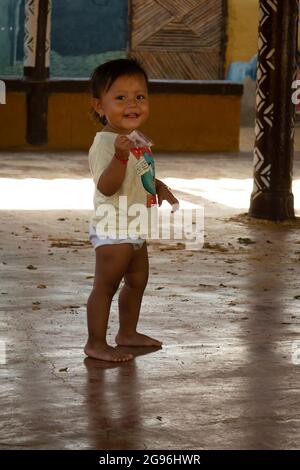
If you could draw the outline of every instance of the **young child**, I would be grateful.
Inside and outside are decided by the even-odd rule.
[[[89,152],[89,164],[95,185],[94,200],[94,212],[90,222],[89,237],[95,251],[96,259],[94,283],[87,305],[88,339],[84,351],[87,356],[106,361],[127,361],[133,358],[132,354],[125,353],[107,344],[106,337],[111,302],[123,277],[125,282],[118,297],[119,317],[119,330],[115,340],[118,346],[161,346],[161,342],[136,331],[144,291],[147,284],[149,267],[146,237],[138,233],[133,235],[127,231],[128,224],[134,217],[129,215],[129,208],[134,204],[141,204],[150,210],[153,205],[166,200],[172,205],[179,203],[166,185],[155,178],[154,160],[149,146],[137,147],[129,135],[143,124],[149,116],[148,81],[146,73],[134,59],[119,59],[102,64],[95,69],[91,77],[92,101],[94,114],[104,126],[103,130],[97,133]],[[117,216],[125,214],[127,224],[123,226]],[[122,197],[126,197],[128,212],[124,212]],[[141,139],[146,138],[140,133]]]

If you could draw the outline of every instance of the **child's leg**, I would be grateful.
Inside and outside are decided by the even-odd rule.
[[[139,333],[137,333],[136,329],[139,317],[143,294],[148,281],[149,269],[147,246],[146,241],[140,249],[134,251],[132,259],[124,275],[124,279],[125,283],[119,295],[118,304],[119,302],[119,312],[120,328],[116,340],[116,344],[124,346],[161,346],[162,343],[154,339]]]
[[[124,243],[117,245],[107,245],[98,247],[95,251],[96,255],[96,262],[94,282],[93,288],[89,297],[87,304],[88,340],[84,350],[87,355],[94,358],[110,361],[124,361],[132,359],[133,355],[123,353],[108,345],[106,341],[106,335],[109,315],[112,299],[129,264],[133,254],[133,247],[129,244]]]

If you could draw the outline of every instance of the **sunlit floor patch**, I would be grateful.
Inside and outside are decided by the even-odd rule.
[[[0,210],[62,210],[66,209],[83,210],[92,210],[94,185],[90,178],[82,179],[73,179],[63,178],[50,180],[35,178],[16,179],[8,178],[0,178]],[[164,182],[173,189],[189,195],[195,196],[195,204],[180,198],[180,208],[189,209],[202,206],[203,199],[237,209],[248,209],[253,185],[253,179],[232,179],[228,178],[214,179],[196,179],[164,178]],[[296,211],[300,211],[300,180],[294,180],[293,185],[293,191]],[[162,208],[166,208],[168,204],[164,202]],[[197,196],[200,201],[196,201]]]
[[[30,178],[22,179],[0,178],[0,210],[93,210],[93,202],[94,184],[90,178],[82,179],[69,179],[65,178],[46,180],[47,179]],[[189,209],[198,207],[198,205],[180,198],[180,209]],[[165,200],[162,205],[162,209],[166,209],[169,205]]]
[[[163,181],[175,190],[176,190],[214,202],[233,208],[240,209],[248,209],[250,204],[250,199],[253,186],[253,179],[232,179],[228,178],[214,179],[202,179],[198,178],[192,179],[167,178]],[[295,209],[300,210],[300,180],[295,180],[293,183],[293,189]]]
[[[0,209],[11,210],[38,210],[71,209],[91,209],[93,197],[93,184],[90,179],[53,179],[49,180],[34,178],[18,179],[0,178]]]

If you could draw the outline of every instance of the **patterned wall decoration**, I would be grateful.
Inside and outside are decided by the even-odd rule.
[[[254,184],[249,212],[251,216],[273,220],[283,220],[294,217],[294,203],[292,191],[294,140],[294,120],[295,110],[292,100],[292,84],[296,76],[296,63],[297,33],[299,0],[291,0],[284,2],[280,0],[260,0],[257,79],[256,102],[255,140],[254,151]]]
[[[255,136],[256,138],[254,150],[254,184],[252,196],[252,201],[256,198],[265,190],[270,188],[271,167],[271,163],[265,161],[263,145],[263,137],[268,127],[272,129],[274,118],[274,106],[273,97],[269,95],[270,81],[275,72],[275,67],[274,58],[275,50],[272,46],[270,50],[268,41],[263,30],[271,27],[267,24],[271,21],[271,16],[273,12],[277,12],[278,4],[278,0],[268,0],[264,3],[260,2],[259,36],[258,43],[258,49],[259,57],[257,73],[256,107],[257,111],[255,125]]]
[[[224,58],[226,18],[226,0],[131,0],[130,5],[131,26],[129,46],[130,56],[138,59],[148,72],[150,78],[163,79],[224,79]]]
[[[50,62],[51,42],[51,17],[52,5],[52,1],[50,0],[48,0],[48,9],[47,24],[46,39],[46,43],[45,48],[46,46],[45,57],[45,67],[49,68],[50,66]]]
[[[35,67],[36,63],[36,47],[38,24],[39,2],[45,0],[26,0],[25,5],[25,26],[24,49],[24,67]],[[50,43],[51,21],[51,0],[48,0],[48,10],[47,25],[45,59],[45,66],[49,68],[50,64]]]
[[[25,4],[25,26],[24,49],[24,67],[35,67],[36,59],[36,48],[37,30],[38,18],[39,4],[39,0],[27,0]]]

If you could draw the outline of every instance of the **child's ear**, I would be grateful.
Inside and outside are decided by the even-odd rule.
[[[98,114],[103,115],[104,113],[102,108],[102,104],[100,99],[98,98],[92,98],[92,105],[94,109]]]

